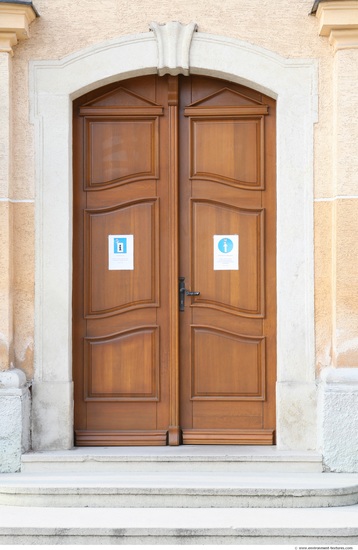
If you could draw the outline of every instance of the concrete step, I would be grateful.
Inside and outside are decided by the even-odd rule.
[[[187,545],[191,544],[214,545],[236,544],[259,545],[289,544],[310,547],[315,544],[344,547],[358,544],[358,505],[348,507],[317,509],[276,509],[268,508],[264,510],[233,508],[211,509],[165,508],[143,508],[133,513],[133,509],[103,508],[99,509],[83,508],[70,508],[0,507],[0,545],[13,544],[31,545],[42,544],[112,544],[160,545],[169,544]]]
[[[196,445],[198,446],[160,447],[79,447],[66,451],[35,452],[24,454],[22,458],[22,472],[30,473],[61,472],[162,472],[168,471],[179,472],[285,472],[322,472],[322,457],[319,453],[313,452],[290,451],[278,450],[276,446],[214,446]]]
[[[37,474],[31,473],[3,474],[0,478],[0,505],[15,506],[128,508],[182,507],[197,508],[202,507],[229,508],[233,507],[262,508],[298,508],[351,506],[358,503],[358,474],[308,473],[265,473],[211,472],[163,472],[75,473]]]

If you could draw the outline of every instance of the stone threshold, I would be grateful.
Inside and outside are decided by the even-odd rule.
[[[30,452],[22,455],[22,472],[38,472],[55,471],[59,472],[74,471],[164,471],[168,470],[183,471],[227,471],[322,472],[322,457],[320,453],[313,451],[302,451],[280,450],[275,446],[192,445],[194,446],[162,447],[75,447],[69,450]]]

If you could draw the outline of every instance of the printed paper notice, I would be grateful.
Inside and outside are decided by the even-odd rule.
[[[213,235],[214,257],[214,270],[239,270],[239,235]]]
[[[134,270],[134,235],[108,235],[108,270]]]

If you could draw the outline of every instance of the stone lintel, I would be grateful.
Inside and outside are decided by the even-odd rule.
[[[29,28],[30,23],[36,18],[36,12],[32,6],[33,5],[19,4],[10,3],[0,3],[0,52],[3,51],[13,54],[12,47],[17,44],[18,41],[29,38],[30,35]]]
[[[319,35],[329,37],[332,45],[335,51],[341,49],[354,48],[358,48],[358,0],[338,0],[329,2],[320,2],[315,16],[319,19]]]

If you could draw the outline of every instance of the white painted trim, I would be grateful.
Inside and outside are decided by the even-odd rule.
[[[317,64],[315,60],[286,59],[257,46],[233,39],[194,32],[190,50],[190,73],[227,79],[251,87],[277,99],[277,319],[278,323],[277,346],[278,403],[277,414],[278,445],[282,448],[313,450],[316,444],[315,434],[306,426],[316,426],[314,342],[313,217],[313,126],[317,119]],[[158,50],[153,32],[110,40],[56,61],[32,61],[30,67],[30,95],[31,119],[35,124],[36,166],[36,305],[34,407],[34,440],[37,449],[68,448],[72,445],[72,376],[71,353],[72,247],[72,100],[89,91],[114,81],[158,72]],[[51,433],[51,418],[64,414],[63,433]],[[47,384],[52,386],[51,401],[44,399]],[[56,400],[56,383],[61,393]]]

